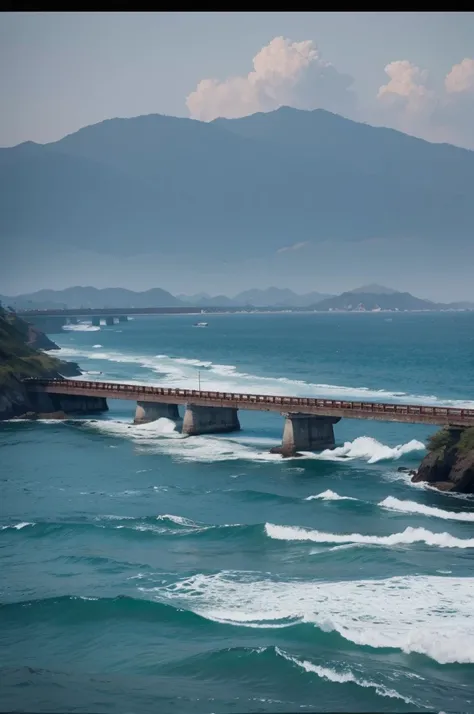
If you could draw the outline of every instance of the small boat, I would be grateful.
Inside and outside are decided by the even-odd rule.
[[[208,323],[206,322],[198,322],[193,324],[194,327],[208,327]]]

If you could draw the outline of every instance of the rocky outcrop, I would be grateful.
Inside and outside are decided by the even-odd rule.
[[[11,375],[2,384],[0,390],[0,420],[4,420],[22,416],[27,411],[31,408],[28,396],[24,385],[15,376]]]
[[[34,349],[40,349],[46,351],[60,349],[57,344],[52,341],[46,334],[33,325],[29,324],[28,327],[27,339],[26,344],[30,347]]]
[[[433,435],[428,444],[428,452],[416,473],[412,478],[412,482],[425,482],[443,491],[451,491],[461,493],[474,493],[474,427],[464,429],[458,428],[445,428]]]
[[[31,400],[21,379],[27,377],[56,378],[78,376],[82,373],[77,364],[63,361],[51,356],[36,348],[32,347],[32,343],[36,345],[42,344],[45,349],[53,349],[58,347],[42,333],[14,314],[6,311],[0,307],[0,420],[24,416],[29,411],[39,411],[32,408]]]

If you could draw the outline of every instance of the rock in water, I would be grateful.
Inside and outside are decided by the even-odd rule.
[[[464,429],[458,428],[446,428],[434,434],[428,444],[428,453],[422,462],[418,470],[412,478],[412,482],[425,482],[443,491],[450,491],[462,493],[474,493],[474,427]]]

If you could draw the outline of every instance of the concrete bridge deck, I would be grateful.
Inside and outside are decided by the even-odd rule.
[[[270,395],[265,395],[158,387],[130,384],[69,379],[53,380],[28,379],[24,381],[30,392],[71,396],[109,398],[137,401],[143,403],[170,405],[192,405],[198,407],[267,411],[320,417],[363,419],[395,422],[464,427],[474,426],[474,409],[463,409],[448,407],[407,404],[353,401]]]

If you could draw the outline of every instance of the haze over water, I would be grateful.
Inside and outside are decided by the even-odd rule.
[[[474,707],[474,498],[443,494],[412,483],[397,467],[416,468],[424,454],[431,427],[343,419],[335,428],[336,449],[285,461],[268,451],[281,440],[283,418],[275,414],[240,411],[242,433],[183,439],[168,420],[133,427],[134,403],[110,401],[106,416],[64,422],[0,424],[1,488],[0,708],[44,712],[189,712],[388,711],[472,711]],[[209,315],[209,329],[193,329],[194,316],[142,318],[111,327],[78,327],[55,337],[64,358],[79,362],[85,378],[198,388],[199,373],[202,389],[467,406],[474,405],[474,313],[451,314]]]

